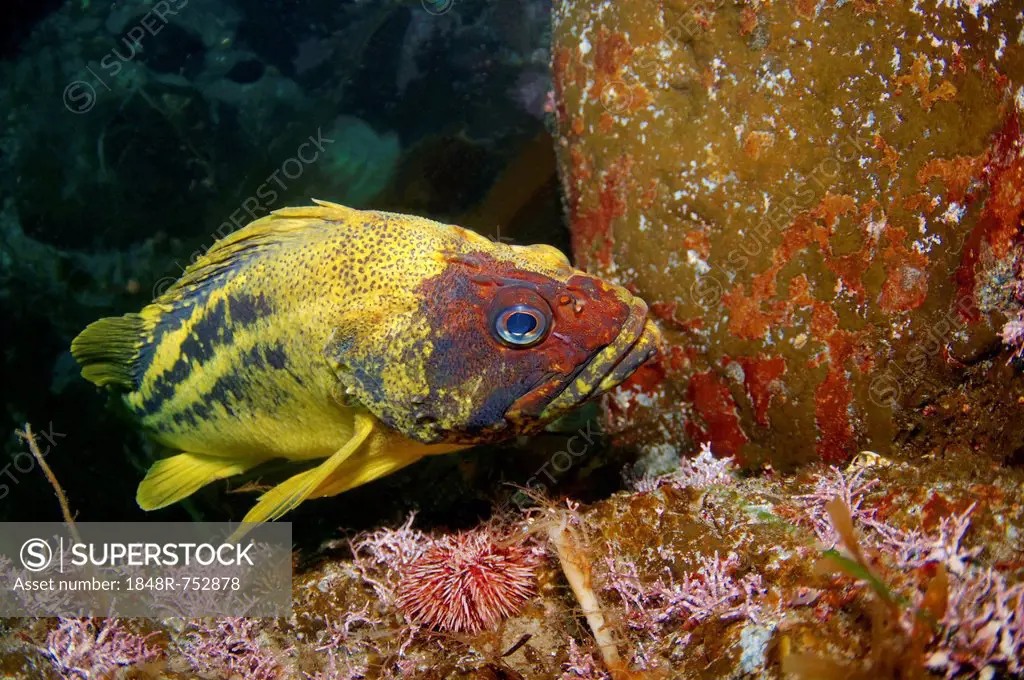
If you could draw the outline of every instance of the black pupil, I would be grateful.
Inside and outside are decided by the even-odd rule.
[[[537,326],[537,320],[530,314],[522,312],[515,312],[510,314],[506,321],[506,327],[509,333],[516,336],[524,336],[533,331]]]

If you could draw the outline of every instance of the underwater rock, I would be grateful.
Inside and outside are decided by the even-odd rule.
[[[645,446],[710,439],[717,453],[737,454],[745,466],[784,469],[811,461],[842,462],[866,448],[889,454],[896,440],[908,443],[898,451],[914,458],[935,447],[960,444],[1000,460],[1019,459],[1024,433],[1019,411],[1024,385],[996,334],[1020,306],[1012,289],[1024,205],[1021,119],[1024,113],[1024,54],[1019,3],[947,0],[912,3],[830,2],[739,3],[569,0],[555,9],[553,57],[559,162],[578,264],[629,287],[649,302],[671,343],[660,368],[639,373],[608,402],[609,419],[624,442]]]

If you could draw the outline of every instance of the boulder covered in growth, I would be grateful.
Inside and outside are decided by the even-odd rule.
[[[1019,4],[997,0],[928,0],[912,3],[838,2],[731,2],[567,0],[556,8],[553,53],[558,155],[578,263],[634,289],[651,304],[671,343],[661,366],[642,373],[609,403],[611,420],[636,443],[677,446],[686,438],[709,438],[717,451],[737,454],[747,466],[770,464],[779,469],[814,460],[840,463],[866,447],[886,454],[900,440],[913,457],[953,441],[1006,460],[1024,445],[1021,378],[1001,340],[1020,343],[1020,229],[1024,212],[1021,119],[1024,114],[1024,45]]]

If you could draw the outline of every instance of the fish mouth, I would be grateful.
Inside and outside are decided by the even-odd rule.
[[[541,423],[550,422],[588,400],[612,389],[625,380],[644,363],[657,354],[662,346],[662,337],[660,331],[647,317],[648,307],[642,300],[634,299],[630,305],[630,312],[619,333],[613,341],[598,352],[576,372],[571,376],[562,380],[558,389],[540,404],[529,394],[511,407],[510,412],[522,417],[528,410]]]

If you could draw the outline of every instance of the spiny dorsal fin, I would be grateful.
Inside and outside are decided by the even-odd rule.
[[[241,258],[262,248],[285,242],[291,238],[299,237],[313,229],[328,227],[325,222],[346,221],[359,218],[361,211],[325,201],[313,199],[317,205],[281,208],[264,217],[254,221],[214,243],[206,253],[187,268],[179,280],[166,290],[155,302],[169,302],[180,298],[182,289],[192,289],[236,264]]]
[[[308,206],[286,207],[273,211],[270,217],[284,218],[317,219],[329,221],[345,221],[359,218],[365,212],[334,203],[318,199],[313,199],[315,206]]]

